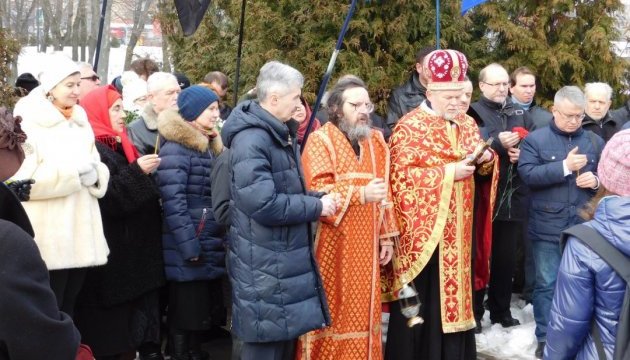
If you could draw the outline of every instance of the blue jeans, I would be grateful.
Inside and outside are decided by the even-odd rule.
[[[535,268],[536,275],[533,296],[534,317],[536,322],[535,334],[538,341],[546,341],[546,330],[556,282],[559,267],[562,254],[561,253],[559,243],[555,243],[544,241],[535,241],[531,242]]]

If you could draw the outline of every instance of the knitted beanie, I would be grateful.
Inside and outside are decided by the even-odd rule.
[[[177,103],[179,110],[179,114],[187,121],[193,121],[197,119],[203,111],[209,107],[213,103],[219,100],[218,96],[212,91],[205,87],[198,85],[193,85],[183,90],[178,96]]]
[[[598,176],[601,183],[605,188],[614,193],[621,196],[630,196],[630,130],[623,130],[614,135],[607,143],[602,153],[598,167]]]
[[[79,67],[76,63],[66,56],[62,54],[54,54],[47,57],[46,62],[46,69],[39,74],[39,78],[44,94],[46,94],[67,77],[76,73],[80,73]]]

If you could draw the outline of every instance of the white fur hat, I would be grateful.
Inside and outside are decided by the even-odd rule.
[[[69,76],[80,72],[79,66],[76,63],[66,56],[58,53],[47,56],[44,63],[46,67],[39,75],[39,80],[45,95],[49,92],[57,85]]]
[[[128,111],[138,110],[138,107],[134,103],[134,101],[143,96],[146,96],[148,92],[147,86],[147,82],[139,77],[135,72],[131,71],[127,71],[122,74],[121,78],[121,82],[123,86],[123,108]]]

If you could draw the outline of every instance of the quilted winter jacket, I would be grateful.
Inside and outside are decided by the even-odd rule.
[[[331,323],[321,280],[313,254],[311,222],[318,220],[322,210],[322,203],[318,198],[307,193],[303,178],[296,137],[297,122],[293,121],[283,124],[254,101],[244,101],[234,109],[222,130],[222,136],[231,153],[230,162],[233,172],[231,190],[232,209],[228,253],[228,270],[232,284],[233,318],[233,331],[237,338],[245,342],[266,342],[290,340],[312,330],[322,328]]]
[[[586,245],[577,239],[569,238],[561,263],[547,329],[547,340],[544,359],[558,359],[595,360],[599,358],[590,332],[592,318],[599,328],[607,359],[612,359],[619,318],[626,289],[626,283],[612,268]],[[625,255],[630,257],[630,197],[611,196],[603,199],[596,210],[595,218],[585,224],[596,230],[608,241]]]
[[[571,174],[565,177],[562,163],[570,150],[578,145],[580,154],[587,154],[588,164],[579,171],[583,173],[590,171],[596,174],[598,162],[604,145],[603,140],[594,134],[581,128],[572,133],[562,132],[552,120],[549,126],[530,133],[524,140],[520,147],[521,151],[518,164],[518,171],[522,181],[530,188],[530,195],[528,233],[532,241],[538,241],[559,242],[561,232],[571,226],[582,222],[578,215],[578,211],[594,194],[596,190],[579,188],[576,184],[576,174]]]
[[[194,128],[179,115],[176,110],[165,110],[158,117],[158,131],[165,140],[159,151],[161,162],[157,171],[157,177],[163,204],[165,231],[162,241],[166,276],[168,280],[182,282],[187,281],[216,279],[225,274],[225,252],[223,242],[225,228],[215,221],[212,209],[210,175],[214,156],[223,149],[219,138],[215,138],[211,148],[207,137]],[[199,260],[193,262],[188,259],[199,257]]]

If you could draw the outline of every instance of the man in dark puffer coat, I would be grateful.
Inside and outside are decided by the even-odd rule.
[[[231,190],[232,209],[228,257],[228,270],[233,290],[233,333],[244,342],[241,359],[292,359],[294,355],[295,339],[306,332],[328,326],[330,319],[321,280],[313,255],[311,222],[334,213],[336,206],[333,196],[307,193],[303,179],[296,134],[298,122],[290,121],[292,113],[299,103],[303,78],[299,72],[287,65],[272,61],[261,68],[257,83],[257,96],[261,102],[246,101],[238,105],[231,114],[222,131],[224,142],[230,149],[230,164],[233,172]]]

